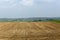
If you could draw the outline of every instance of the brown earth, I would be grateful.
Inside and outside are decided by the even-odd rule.
[[[51,22],[0,22],[0,40],[60,40],[60,24]]]

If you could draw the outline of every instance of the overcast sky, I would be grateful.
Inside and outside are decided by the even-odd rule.
[[[20,18],[23,17],[21,18],[26,17],[60,17],[60,0],[0,0],[0,18]]]

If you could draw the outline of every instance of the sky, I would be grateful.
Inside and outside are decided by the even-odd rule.
[[[21,18],[34,17],[60,17],[60,0],[0,0],[0,18]]]

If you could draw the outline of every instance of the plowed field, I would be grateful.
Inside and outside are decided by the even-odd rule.
[[[0,22],[0,40],[60,40],[60,24],[59,23],[47,22]]]

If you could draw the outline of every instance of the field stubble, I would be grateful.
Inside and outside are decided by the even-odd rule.
[[[60,24],[51,22],[0,22],[0,40],[60,40]]]

